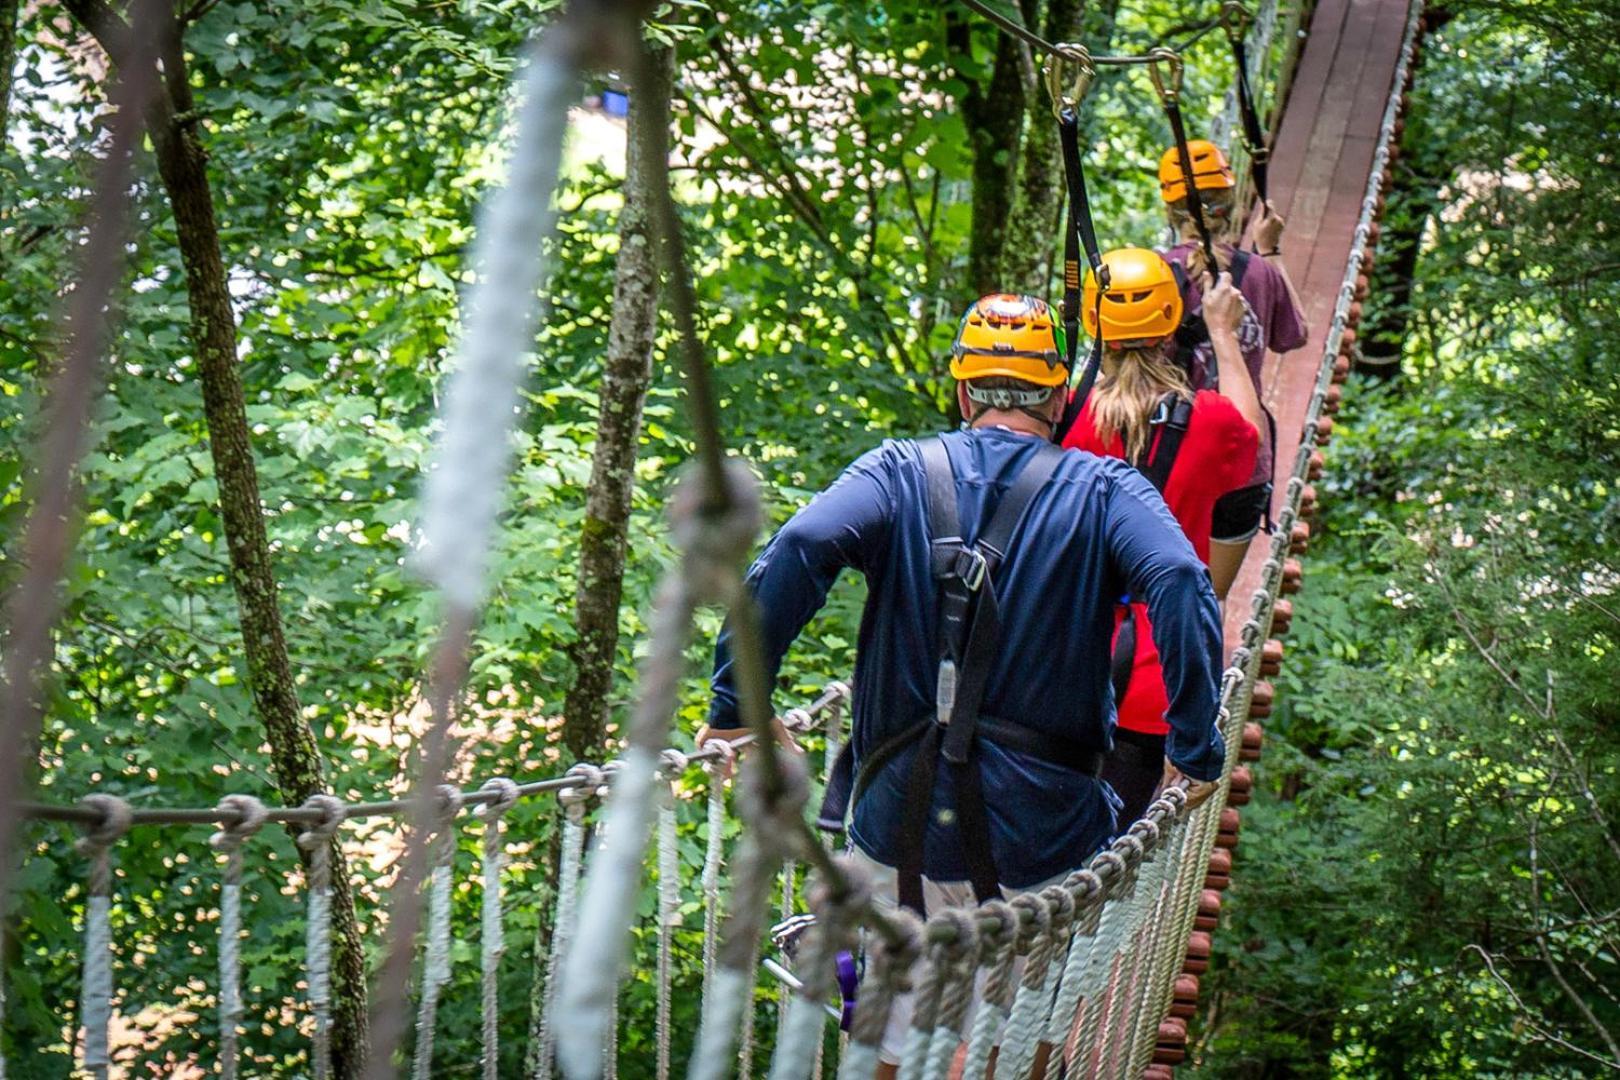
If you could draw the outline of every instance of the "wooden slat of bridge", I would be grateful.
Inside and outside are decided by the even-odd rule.
[[[1281,358],[1268,353],[1262,384],[1265,401],[1276,417],[1278,429],[1274,507],[1280,505],[1294,460],[1304,415],[1315,384],[1323,345],[1350,250],[1375,151],[1378,129],[1392,85],[1410,0],[1318,0],[1273,151],[1270,175],[1272,204],[1287,219],[1283,258],[1304,304],[1312,335],[1306,346]],[[1248,598],[1259,584],[1267,545],[1256,541],[1230,596]],[[1225,629],[1228,652],[1238,644],[1241,627],[1250,614],[1246,604],[1232,604],[1227,611]]]

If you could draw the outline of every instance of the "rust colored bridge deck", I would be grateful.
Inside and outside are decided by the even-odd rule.
[[[1278,443],[1274,505],[1281,502],[1285,480],[1294,463],[1303,418],[1315,384],[1324,341],[1344,272],[1375,152],[1379,125],[1391,90],[1409,9],[1408,0],[1318,0],[1273,151],[1270,178],[1272,204],[1287,220],[1282,257],[1303,301],[1312,336],[1306,346],[1283,357],[1268,354],[1262,385],[1264,400],[1277,419]],[[1256,542],[1230,596],[1247,598],[1259,583],[1266,546]],[[1225,625],[1228,652],[1237,645],[1241,626],[1250,614],[1245,605],[1231,605]]]

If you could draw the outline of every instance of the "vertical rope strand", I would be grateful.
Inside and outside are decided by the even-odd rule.
[[[702,870],[701,885],[704,901],[704,919],[702,953],[704,1001],[708,1000],[715,974],[720,916],[720,887],[724,850],[725,804],[725,778],[730,774],[735,752],[728,742],[716,741],[708,744],[722,754],[722,760],[707,766],[708,788],[705,856]]]
[[[436,834],[433,839],[433,864],[429,880],[428,939],[423,963],[413,1070],[414,1080],[428,1080],[432,1073],[432,1063],[436,1032],[437,1006],[441,990],[450,978],[450,895],[456,839],[453,821],[463,805],[460,790],[450,785],[440,785],[435,793],[437,804],[433,821]]]
[[[314,1080],[328,1080],[332,1074],[331,1047],[331,854],[338,830],[347,815],[347,806],[331,795],[317,794],[306,800],[305,807],[320,812],[321,820],[296,838],[299,847],[308,852],[308,911],[306,925],[306,961],[307,995],[314,1021],[311,1052]]]
[[[219,1050],[220,1074],[223,1080],[235,1080],[238,1068],[240,1022],[243,1010],[240,989],[241,882],[243,860],[242,847],[247,838],[257,832],[267,818],[268,810],[258,799],[244,795],[230,795],[219,804],[220,813],[234,815],[234,821],[221,827],[210,839],[210,846],[226,858],[221,888],[218,960],[219,982]]]
[[[673,940],[679,921],[679,862],[677,820],[673,787],[667,787],[661,794],[657,825],[658,895],[656,996],[656,1051],[655,1074],[658,1080],[669,1080],[671,1063],[672,1017]],[[686,758],[674,752],[665,752],[677,760],[666,759],[666,770],[673,780],[685,772]]]
[[[481,850],[481,872],[482,882],[480,938],[481,960],[481,1000],[482,1080],[499,1080],[499,973],[505,949],[504,941],[501,878],[504,862],[502,847],[502,828],[504,816],[515,804],[519,796],[518,786],[510,778],[498,777],[485,782],[482,790],[493,793],[494,801],[483,805],[475,812],[484,822]]]
[[[131,825],[131,812],[127,803],[111,795],[92,795],[83,800],[80,805],[99,814],[96,823],[87,827],[76,847],[89,861],[81,999],[80,1007],[84,1029],[83,1065],[93,1080],[108,1080],[110,1065],[108,1038],[112,1006],[114,956],[110,924],[112,872],[110,850]]]
[[[555,1038],[553,1011],[556,997],[556,986],[562,959],[571,944],[585,847],[585,821],[589,800],[594,799],[603,781],[603,773],[597,767],[581,763],[570,769],[570,774],[582,777],[583,783],[559,792],[559,801],[565,811],[551,950],[547,958],[542,1013],[533,1074],[534,1080],[549,1080],[553,1073]]]

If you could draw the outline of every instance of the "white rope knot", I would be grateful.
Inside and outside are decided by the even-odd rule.
[[[1159,824],[1145,815],[1131,826],[1127,835],[1138,840],[1142,848],[1142,857],[1144,861],[1150,859],[1159,846],[1162,834]]]
[[[221,823],[219,830],[210,837],[209,844],[215,851],[227,854],[238,848],[249,838],[259,830],[268,818],[268,809],[262,801],[250,795],[226,795],[217,806],[218,811],[229,819]]]
[[[684,775],[690,764],[689,756],[678,750],[671,748],[667,748],[660,753],[659,758],[660,769],[665,779],[672,781],[677,779]]]
[[[1128,876],[1128,869],[1125,859],[1112,849],[1105,849],[1094,856],[1087,871],[1098,879],[1102,897],[1105,901],[1109,896]]]
[[[606,779],[606,775],[603,769],[593,764],[582,762],[571,767],[565,775],[578,778],[577,783],[558,792],[558,799],[568,817],[577,822],[583,820],[592,799],[596,798]]]
[[[815,720],[808,711],[802,708],[793,708],[784,713],[782,717],[783,724],[791,730],[808,732],[814,728]]]
[[[1050,914],[1050,931],[1055,939],[1061,940],[1063,933],[1070,925],[1075,914],[1077,905],[1074,897],[1067,889],[1060,885],[1053,885],[1043,889],[1039,895],[1048,902]]]
[[[479,790],[493,795],[491,801],[484,803],[474,811],[477,816],[488,822],[496,821],[515,806],[521,795],[519,785],[514,781],[505,777],[495,777],[486,781]]]
[[[852,690],[849,683],[841,680],[835,680],[827,685],[827,691],[835,700],[848,701],[852,698]]]
[[[725,461],[724,476],[726,491],[717,507],[701,476],[690,467],[684,470],[671,497],[669,514],[675,545],[684,553],[683,570],[690,591],[701,600],[721,600],[734,588],[735,571],[749,552],[763,524],[763,509],[757,480],[744,462],[736,458]]]
[[[79,853],[92,858],[102,855],[127,832],[133,823],[132,811],[128,803],[116,796],[105,794],[92,794],[80,801],[80,808],[98,814],[98,820],[83,826],[83,834],[74,847]]]
[[[429,804],[433,823],[437,831],[442,831],[448,828],[464,806],[464,797],[460,789],[453,784],[440,784],[435,786],[429,797]]]
[[[729,775],[737,759],[737,748],[733,743],[725,739],[713,738],[704,743],[701,749],[706,752],[714,752],[719,758],[705,766],[717,778]]]
[[[348,808],[340,799],[329,794],[314,794],[305,801],[302,808],[317,811],[321,816],[320,820],[311,825],[297,836],[297,845],[307,851],[314,851],[330,841],[347,818]]]
[[[1045,934],[1050,924],[1050,914],[1047,906],[1037,895],[1025,893],[1013,898],[1010,905],[1017,914],[1017,926],[1014,941],[1015,954],[1027,955],[1041,936]]]

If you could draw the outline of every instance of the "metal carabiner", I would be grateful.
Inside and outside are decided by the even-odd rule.
[[[1239,41],[1253,20],[1253,16],[1241,0],[1223,0],[1219,20],[1229,40]]]
[[[1055,118],[1061,119],[1066,109],[1076,112],[1095,76],[1095,66],[1086,46],[1075,43],[1057,43],[1045,62],[1043,71]],[[1064,61],[1074,65],[1074,76],[1065,89]]]
[[[1184,69],[1184,62],[1178,53],[1168,47],[1158,46],[1146,53],[1149,60],[1148,69],[1150,79],[1162,102],[1167,106],[1177,104],[1183,83]],[[1161,63],[1170,67],[1170,78],[1168,87],[1160,70]]]

